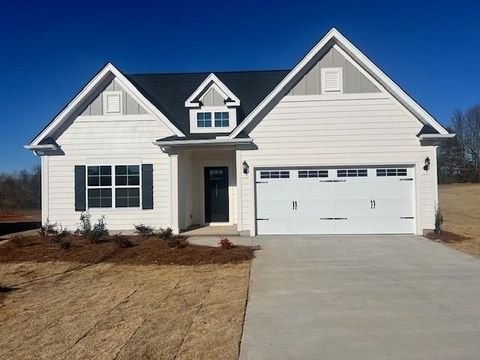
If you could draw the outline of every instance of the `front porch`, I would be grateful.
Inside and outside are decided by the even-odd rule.
[[[171,154],[172,166],[172,202],[173,206],[172,227],[175,231],[197,235],[237,235],[238,213],[237,180],[238,168],[236,151],[235,147],[226,147],[222,147],[178,149],[175,154]]]

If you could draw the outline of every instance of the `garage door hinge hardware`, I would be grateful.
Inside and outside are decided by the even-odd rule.
[[[338,182],[346,182],[346,180],[319,180],[319,182],[333,183]]]
[[[413,181],[413,178],[400,178],[402,179],[398,179],[401,181]]]
[[[258,218],[255,220],[260,221],[267,221],[270,219],[266,218]]]
[[[332,218],[328,217],[326,218],[319,218],[322,220],[346,220],[349,218],[342,218],[330,217]]]
[[[266,181],[256,181],[256,184],[265,183],[269,183]]]
[[[407,216],[405,217],[401,217],[401,219],[413,219],[415,218],[411,216]]]

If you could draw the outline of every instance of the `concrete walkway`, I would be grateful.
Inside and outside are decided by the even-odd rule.
[[[336,359],[372,359],[469,359],[480,360],[480,260],[417,236],[330,236],[280,237],[256,237],[262,247],[253,263],[245,324],[241,348],[241,359]]]

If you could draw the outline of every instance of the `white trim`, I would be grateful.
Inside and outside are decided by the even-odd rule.
[[[46,224],[46,223],[49,218],[49,156],[42,156],[41,159],[41,211],[42,225]]]
[[[230,139],[226,138],[215,138],[217,139],[195,140],[182,140],[166,141],[158,140],[153,142],[153,144],[163,147],[167,147],[181,145],[187,146],[208,145],[224,145],[245,144],[252,143],[253,139],[249,138]]]
[[[230,138],[234,138],[264,110],[268,104],[269,104],[297,79],[302,70],[315,60],[315,58],[327,45],[333,41],[345,50],[359,63],[366,69],[399,101],[414,115],[427,124],[431,125],[435,129],[441,134],[448,134],[448,131],[442,126],[416,102],[409,96],[394,82],[375,65],[337,30],[332,28],[307,54],[286,76],[273,90],[244,120],[230,135]]]
[[[132,114],[128,115],[124,114],[109,114],[108,118],[103,115],[81,115],[76,118],[76,122],[96,122],[100,121],[104,122],[131,121],[159,121],[156,117],[150,114]],[[116,115],[118,116],[111,116]]]
[[[332,94],[343,94],[343,69],[340,67],[327,67],[325,68],[321,68],[321,93],[325,95]],[[338,77],[337,82],[338,80],[338,89],[334,90],[327,91],[326,86],[327,86],[326,81],[326,73],[329,72],[335,72],[337,77]]]
[[[102,95],[103,99],[103,115],[107,116],[116,115],[122,115],[123,113],[122,91],[104,91]],[[112,111],[108,109],[108,97],[109,97],[113,96],[118,97],[119,107],[118,111]]]
[[[243,174],[243,167],[242,156],[241,151],[237,149],[235,152],[236,154],[235,162],[236,170],[236,192],[237,210],[236,208],[237,214],[237,229],[239,232],[244,230],[243,229],[242,198],[242,176],[248,176],[248,174]]]
[[[234,101],[228,103],[228,106],[240,106],[240,100],[236,96],[214,73],[210,73],[210,74],[197,88],[192,94],[185,102],[185,107],[198,107],[201,105],[195,99],[199,96],[204,89],[212,82],[215,85],[221,94],[223,92],[226,98],[224,99],[229,98]]]
[[[179,221],[179,154],[171,154],[169,158],[170,158],[170,180],[171,188],[170,192],[171,198],[171,218],[170,224],[173,231],[176,235],[180,232]]]
[[[422,134],[419,136],[420,140],[440,140],[452,138],[456,136],[456,134]]]
[[[23,147],[28,150],[37,151],[53,150],[58,150],[59,147],[57,145],[53,144],[43,144],[39,145],[24,145]]]
[[[236,116],[237,110],[229,108],[222,106],[211,106],[195,109],[189,109],[190,123],[190,133],[230,133],[235,127],[237,120]],[[229,127],[215,127],[215,112],[227,112],[229,115]],[[197,114],[202,112],[211,113],[211,119],[212,127],[197,127]]]
[[[153,113],[164,125],[176,135],[180,137],[186,136],[172,124],[164,114],[161,113],[149,100],[145,98],[125,76],[112,64],[108,63],[74,98],[53,120],[29,145],[38,145],[40,141],[50,134],[61,125],[63,121],[92,90],[109,74],[113,74],[121,85],[126,90],[138,100],[142,106],[143,106]]]

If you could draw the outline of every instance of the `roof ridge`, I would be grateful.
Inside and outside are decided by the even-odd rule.
[[[189,72],[163,72],[141,73],[130,73],[126,74],[129,76],[150,75],[191,75],[208,74],[212,73],[217,74],[243,73],[269,72],[287,72],[291,70],[292,69],[268,69],[264,70],[245,70],[223,71],[211,71]]]

